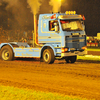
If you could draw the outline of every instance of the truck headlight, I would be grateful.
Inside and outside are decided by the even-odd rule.
[[[68,50],[68,48],[62,48],[61,51],[63,53],[67,52]]]
[[[80,49],[86,50],[87,48],[87,46],[85,46]]]

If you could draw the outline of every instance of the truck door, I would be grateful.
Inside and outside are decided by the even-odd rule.
[[[38,28],[42,30],[38,32],[40,33],[39,34],[38,39],[39,43],[43,43],[43,44],[47,43],[51,44],[58,43],[56,44],[61,43],[60,29],[59,26],[58,21],[54,20],[41,20],[41,28]]]
[[[61,39],[60,32],[59,24],[57,20],[52,20],[50,21],[49,22],[49,33],[48,42],[51,43],[58,43],[56,44],[61,43]]]

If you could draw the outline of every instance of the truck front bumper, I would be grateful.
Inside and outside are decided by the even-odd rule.
[[[74,52],[71,51],[63,53],[61,53],[61,58],[70,56],[81,55],[86,55],[87,54],[87,50],[83,50],[85,51],[72,51]]]

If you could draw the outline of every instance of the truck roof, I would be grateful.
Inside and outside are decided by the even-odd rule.
[[[51,20],[55,19],[53,20],[58,19],[83,19],[83,16],[82,15],[74,14],[70,14],[66,13],[68,14],[64,13],[54,13],[50,14],[51,13],[47,14],[40,14],[39,20],[40,19],[41,20],[45,19],[43,20],[48,19],[48,20],[53,19]]]

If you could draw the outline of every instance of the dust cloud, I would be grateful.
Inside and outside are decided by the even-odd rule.
[[[29,29],[33,29],[33,14],[36,15],[37,13],[37,15],[41,13],[57,12],[60,11],[61,5],[62,0],[57,1],[59,0],[0,0],[0,17],[1,15],[0,23],[1,21],[0,26],[1,26],[5,29],[10,29],[15,30],[19,29],[20,30],[24,29],[22,30]],[[32,13],[30,13],[31,11]]]
[[[61,0],[50,0],[49,4],[53,7],[51,12],[60,12],[61,10]]]
[[[17,6],[18,6],[19,2],[18,0],[3,0],[3,2],[7,2],[9,4],[6,6],[6,10],[10,8],[10,7]]]
[[[39,9],[41,5],[40,0],[27,0],[27,2],[30,6],[32,11],[32,13],[36,15],[39,11]]]
[[[32,29],[33,25],[32,27],[32,22],[29,20],[32,19],[32,14],[30,12],[30,8],[27,8],[28,5],[26,0],[0,0],[1,10],[0,11],[2,11],[2,14],[1,14],[3,17],[3,21],[5,19],[6,20],[4,24],[6,24],[8,25],[4,28],[9,29],[18,30],[16,29],[23,30]],[[5,15],[7,16],[4,16]]]

